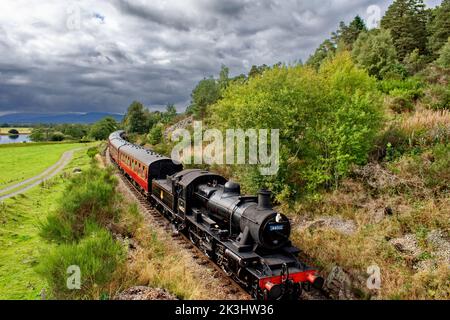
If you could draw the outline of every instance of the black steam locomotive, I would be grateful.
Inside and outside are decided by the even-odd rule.
[[[109,139],[109,148],[111,158],[125,175],[145,194],[154,207],[172,223],[174,229],[187,235],[191,241],[256,299],[298,299],[303,289],[322,288],[323,278],[317,275],[316,270],[310,268],[298,260],[299,250],[290,243],[291,226],[287,217],[274,211],[270,202],[270,192],[261,189],[257,197],[241,195],[240,185],[227,180],[222,176],[206,171],[196,169],[190,170],[183,170],[181,165],[167,158],[135,145],[131,144],[122,138],[124,131],[112,133]]]

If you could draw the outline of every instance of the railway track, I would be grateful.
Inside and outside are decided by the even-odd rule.
[[[247,291],[231,278],[217,265],[212,261],[206,257],[202,251],[192,243],[190,239],[182,233],[174,232],[169,221],[150,204],[145,197],[130,180],[125,177],[122,173],[118,172],[117,175],[131,193],[146,215],[151,218],[155,225],[163,230],[170,235],[174,242],[183,249],[188,251],[192,258],[198,266],[210,268],[210,269],[214,270],[213,277],[220,280],[228,294],[232,295],[231,299],[240,300],[252,300],[251,296]],[[330,298],[328,294],[322,290],[314,290],[307,292],[303,290],[301,298],[303,300],[329,300]],[[105,156],[107,164],[113,165],[117,168],[112,162],[109,156],[109,152],[107,150]]]

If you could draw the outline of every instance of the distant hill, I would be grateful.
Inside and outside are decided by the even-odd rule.
[[[96,112],[92,112],[90,113],[76,113],[54,114],[26,113],[21,113],[7,114],[0,117],[0,124],[6,123],[11,124],[61,124],[65,123],[72,124],[89,124],[94,123],[106,117],[113,117],[117,121],[121,122],[124,116],[125,115],[108,113]]]

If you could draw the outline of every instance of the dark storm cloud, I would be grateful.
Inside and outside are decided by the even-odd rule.
[[[318,45],[335,30],[341,20],[348,22],[357,14],[368,19],[367,9],[371,5],[378,5],[381,11],[385,10],[390,1],[384,0],[331,0],[317,1],[295,0],[186,0],[180,1],[158,0],[115,0],[111,1],[75,0],[67,1],[51,0],[39,1],[18,0],[0,2],[0,114],[9,111],[56,112],[76,112],[99,111],[124,112],[132,100],[139,100],[152,109],[162,109],[166,103],[176,103],[180,111],[188,105],[192,88],[202,78],[218,74],[222,64],[228,65],[233,76],[247,72],[253,64],[273,64],[280,62],[292,63],[301,59],[305,61]],[[429,3],[435,5],[437,0]]]

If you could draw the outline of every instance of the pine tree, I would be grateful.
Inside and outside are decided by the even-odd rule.
[[[356,16],[353,21],[349,24],[349,26],[344,28],[341,32],[340,39],[339,39],[346,47],[346,49],[351,50],[355,41],[357,40],[361,32],[366,31],[367,31],[367,28],[363,20],[360,16]]]
[[[450,0],[444,0],[441,5],[434,10],[433,14],[433,18],[429,25],[428,29],[430,33],[429,41],[428,46],[431,52],[435,58],[439,55],[439,52],[443,46],[447,43],[447,41],[450,36]]]
[[[397,52],[398,58],[401,62],[406,56],[417,48],[421,55],[427,54],[427,24],[429,17],[429,11],[426,10],[423,0],[396,0],[388,9],[385,15],[381,21],[381,27],[390,30]]]

